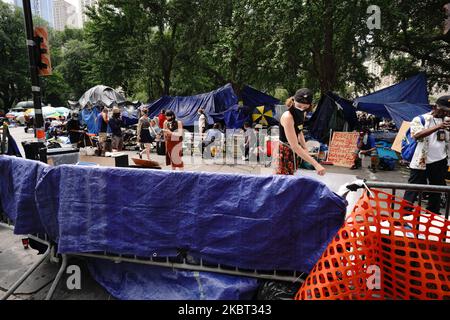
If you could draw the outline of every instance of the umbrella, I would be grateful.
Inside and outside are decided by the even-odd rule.
[[[269,122],[274,122],[274,116],[272,108],[269,106],[259,106],[257,107],[256,107],[252,115],[252,119],[254,123],[258,123],[265,126],[269,125]]]
[[[62,116],[60,113],[56,112],[54,113],[45,115],[45,118],[52,118],[56,119],[60,117],[61,116]]]
[[[50,115],[57,113],[57,112],[56,108],[52,107],[49,107],[47,106],[42,108],[42,113],[44,118],[48,117]],[[35,110],[32,108],[25,110],[24,114],[34,117],[35,115]]]
[[[103,85],[98,85],[91,88],[82,95],[82,96],[78,101],[82,109],[89,105],[103,105],[109,108],[116,104],[120,105],[126,103],[126,99],[122,94],[111,88]]]
[[[70,114],[71,110],[65,107],[58,107],[57,109],[56,107],[56,112],[57,112],[62,115],[66,117]]]

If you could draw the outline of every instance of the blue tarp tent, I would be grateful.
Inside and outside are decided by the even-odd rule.
[[[419,74],[396,84],[368,95],[355,99],[355,105],[357,109],[377,116],[381,118],[393,119],[399,129],[403,121],[410,121],[415,117],[421,114],[432,111],[428,101],[427,79],[424,73]]]
[[[241,94],[244,106],[238,106],[238,98],[233,89],[230,83],[218,89],[211,92],[193,96],[181,97],[175,97],[165,96],[152,103],[148,106],[149,116],[153,117],[158,115],[162,109],[174,111],[178,119],[186,126],[194,126],[199,117],[197,113],[199,108],[203,108],[207,116],[208,123],[210,124],[221,121],[224,121],[227,128],[241,128],[245,121],[251,121],[250,116],[254,108],[258,106],[264,105],[272,107],[280,101],[249,86],[244,86]]]
[[[329,92],[322,96],[317,108],[309,122],[309,131],[312,137],[324,143],[328,143],[329,139],[330,129],[337,131],[343,131],[345,126],[346,121],[348,124],[347,130],[352,132],[357,123],[356,109],[353,106],[351,101],[342,98],[331,92]]]
[[[198,116],[197,112],[199,108],[203,108],[207,116],[208,123],[213,123],[214,121],[210,114],[215,114],[222,113],[232,106],[238,104],[238,99],[230,83],[214,91],[207,93],[193,96],[181,97],[175,97],[165,96],[150,104],[148,108],[149,112],[149,117],[154,117],[158,115],[162,109],[171,110],[175,113],[178,119],[186,126],[194,126],[198,120]]]
[[[273,106],[281,103],[280,102],[279,100],[271,96],[257,90],[249,86],[244,86],[241,92],[242,100],[244,105],[251,107],[255,107],[263,105],[268,106]]]

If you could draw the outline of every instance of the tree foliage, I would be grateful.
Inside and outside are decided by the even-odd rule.
[[[365,62],[373,59],[383,66],[384,75],[394,75],[399,81],[420,71],[427,72],[430,87],[447,88],[450,78],[450,35],[446,37],[442,34],[442,24],[445,19],[441,1],[435,0],[414,1],[410,0],[224,0],[145,0],[135,1],[113,0],[99,0],[98,5],[90,9],[88,22],[83,30],[67,29],[61,32],[50,30],[50,43],[54,76],[43,79],[43,101],[59,105],[68,99],[76,100],[93,85],[102,84],[114,87],[122,87],[131,99],[153,100],[165,95],[191,95],[212,90],[231,82],[238,95],[243,85],[248,84],[274,95],[285,96],[306,85],[317,92],[335,91],[349,98],[371,91],[379,80],[368,72]],[[0,3],[0,72],[0,102],[8,107],[18,100],[30,95],[22,12]],[[369,30],[366,22],[370,15],[366,10],[371,4],[381,7],[381,30]]]

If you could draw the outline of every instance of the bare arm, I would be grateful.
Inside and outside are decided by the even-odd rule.
[[[307,150],[305,137],[304,136],[303,132],[300,132],[298,135],[298,139],[301,147],[306,150]]]
[[[294,152],[304,160],[308,162],[313,165],[319,175],[325,175],[325,170],[315,159],[310,156],[308,152],[300,146],[298,137],[295,132],[294,125],[294,120],[290,114],[285,114],[281,118],[281,125],[283,125],[285,131],[286,137],[290,145]]]

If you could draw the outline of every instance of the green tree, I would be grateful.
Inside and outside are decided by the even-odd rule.
[[[406,0],[386,1],[374,1],[381,9],[381,30],[375,30],[372,43],[367,45],[373,49],[375,57],[384,67],[384,74],[393,74],[399,79],[404,79],[420,71],[427,72],[430,88],[436,86],[443,89],[448,89],[450,80],[450,35],[444,36],[443,31],[443,23],[445,19],[445,14],[443,10],[443,1],[433,0],[420,1]]]
[[[0,93],[0,97],[3,107],[6,112],[12,107],[14,103],[22,99],[31,97],[31,84],[29,78],[28,59],[25,34],[23,15],[22,11],[14,8],[0,1]]]

